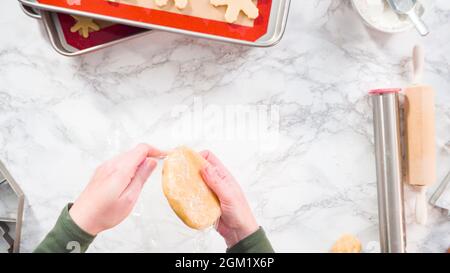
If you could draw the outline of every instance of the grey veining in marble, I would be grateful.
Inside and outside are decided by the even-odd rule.
[[[450,169],[450,0],[437,0],[425,19],[432,30],[428,37],[421,39],[414,30],[396,35],[386,35],[367,29],[346,0],[293,0],[286,33],[280,44],[272,48],[249,48],[157,32],[117,46],[78,58],[65,58],[54,52],[45,39],[37,22],[23,14],[15,1],[5,1],[0,12],[0,23],[10,27],[0,29],[0,157],[23,189],[27,198],[22,240],[22,251],[31,251],[51,228],[65,204],[74,200],[87,183],[96,166],[113,155],[144,141],[165,149],[184,144],[197,149],[210,149],[218,155],[241,183],[260,223],[266,230],[276,250],[282,252],[327,252],[335,240],[344,233],[352,233],[360,237],[366,251],[377,251],[378,227],[371,105],[366,92],[372,88],[406,86],[409,82],[410,66],[409,55],[415,43],[423,43],[426,53],[425,81],[435,87],[437,95],[438,176],[442,178]],[[215,231],[195,232],[188,229],[175,217],[161,191],[161,176],[159,168],[148,182],[133,214],[118,227],[99,236],[90,248],[91,252],[126,251],[149,252],[224,252],[225,244]],[[228,106],[275,106],[278,116],[276,145],[267,150],[250,138],[219,141],[220,136],[211,136],[206,129],[191,138],[176,133],[182,121],[182,115],[174,115],[174,110],[181,105],[195,112],[195,99],[200,99],[204,107],[214,106],[219,113]],[[450,245],[450,222],[446,211],[430,208],[429,224],[421,227],[414,223],[413,193],[407,188],[408,252],[444,252]],[[201,123],[207,123],[208,117],[202,116]]]

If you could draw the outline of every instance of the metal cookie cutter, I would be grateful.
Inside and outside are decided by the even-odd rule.
[[[23,219],[24,201],[25,197],[23,192],[19,186],[6,169],[2,162],[0,162],[0,252],[5,251],[9,253],[18,253],[20,249],[20,245],[21,231]]]
[[[450,172],[449,172],[439,186],[431,197],[430,199],[430,203],[434,206],[437,206],[438,201],[444,194],[444,192],[449,191],[450,191]]]

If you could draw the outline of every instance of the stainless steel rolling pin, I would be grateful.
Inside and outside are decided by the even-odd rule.
[[[375,140],[376,164],[377,185],[378,199],[379,223],[381,253],[404,253],[406,248],[406,240],[404,210],[403,188],[402,177],[402,163],[399,95],[400,89],[383,89],[370,91],[373,103],[374,132]]]

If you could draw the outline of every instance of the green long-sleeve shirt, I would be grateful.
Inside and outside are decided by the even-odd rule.
[[[77,225],[72,219],[69,213],[71,203],[64,208],[55,225],[53,228],[35,250],[34,253],[84,253],[96,237],[87,233],[79,227]],[[273,253],[274,251],[263,229],[259,228],[258,230],[232,247],[227,249],[227,253]]]

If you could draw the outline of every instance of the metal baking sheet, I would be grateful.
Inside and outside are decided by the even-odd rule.
[[[275,45],[282,37],[285,30],[290,4],[290,0],[258,0],[258,5],[261,15],[254,22],[254,26],[244,26],[200,18],[163,11],[134,6],[129,4],[117,3],[112,3],[105,0],[75,1],[60,0],[19,0],[23,5],[34,8],[38,10],[45,10],[72,14],[144,28],[157,29],[227,42],[253,46],[259,46],[263,47]]]
[[[41,19],[40,13],[33,8],[22,4],[20,5],[24,13],[30,17],[36,19]]]
[[[151,32],[147,29],[130,29],[134,27],[120,26],[113,26],[111,27],[109,36],[114,35],[114,38],[108,37],[108,42],[92,44],[90,41],[72,46],[66,39],[58,16],[64,15],[66,14],[58,14],[53,12],[39,11],[32,7],[21,4],[22,9],[24,13],[32,18],[42,20],[46,32],[53,48],[59,53],[65,56],[76,56],[99,50],[140,36]],[[124,34],[123,32],[130,32]]]
[[[130,27],[126,26],[125,28],[129,28],[124,31],[131,31],[133,35],[125,36],[117,36],[117,39],[111,40],[107,42],[99,44],[97,43],[88,43],[87,38],[85,43],[80,43],[76,44],[68,42],[65,35],[59,19],[59,14],[52,12],[44,11],[40,11],[43,23],[51,44],[54,49],[59,53],[65,56],[77,56],[88,53],[108,47],[149,33],[149,30],[145,29],[134,30]],[[125,27],[117,25],[118,26],[110,26],[115,28]],[[110,33],[118,32],[116,28]]]

